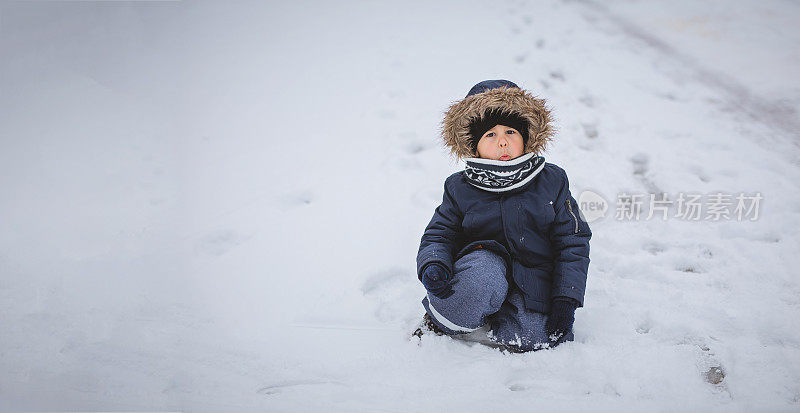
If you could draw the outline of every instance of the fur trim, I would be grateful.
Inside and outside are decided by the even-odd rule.
[[[522,89],[505,86],[469,96],[452,104],[446,112],[442,124],[441,135],[445,145],[449,148],[452,155],[459,159],[478,156],[470,144],[470,122],[473,118],[482,117],[487,109],[494,108],[507,112],[515,112],[528,122],[528,139],[523,152],[524,154],[532,152],[538,155],[545,151],[555,132],[552,116],[543,99],[539,99]]]

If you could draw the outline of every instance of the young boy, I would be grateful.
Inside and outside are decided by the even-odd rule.
[[[443,200],[424,231],[417,258],[417,275],[429,293],[421,301],[425,309],[424,326],[438,334],[452,335],[469,333],[489,323],[488,338],[509,350],[522,352],[552,347],[575,338],[572,332],[575,309],[583,305],[589,258],[590,227],[580,217],[577,203],[570,193],[568,179],[564,170],[540,156],[554,133],[550,112],[542,99],[537,99],[508,80],[486,80],[472,87],[466,97],[450,106],[442,123],[442,138],[455,156],[466,161],[466,168],[448,177],[445,182]]]

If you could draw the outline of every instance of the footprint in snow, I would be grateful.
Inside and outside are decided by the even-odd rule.
[[[282,194],[277,200],[277,207],[283,211],[312,204],[314,198],[314,193],[310,190],[300,190]]]
[[[556,70],[549,73],[549,77],[552,79],[557,80],[563,82],[565,81],[565,77],[562,71],[560,70]]]
[[[404,145],[403,149],[407,154],[411,155],[415,155],[420,153],[428,149],[428,145],[422,142],[418,141],[413,141]]]
[[[362,293],[374,303],[374,314],[376,319],[382,322],[396,322],[400,320],[418,320],[424,311],[422,305],[412,303],[419,303],[422,298],[421,287],[414,272],[410,272],[406,269],[396,268],[389,268],[373,273],[364,280],[361,287]]]
[[[645,319],[638,324],[635,330],[637,333],[642,334],[647,334],[651,331],[653,322],[649,319]]]
[[[725,381],[727,374],[726,369],[708,343],[705,339],[698,337],[688,337],[678,344],[691,345],[696,347],[698,358],[696,362],[701,378],[707,383],[713,385],[716,389],[727,392],[727,387]],[[713,340],[713,337],[708,337]]]
[[[596,124],[588,123],[582,123],[581,125],[583,129],[584,133],[585,136],[589,139],[594,139],[598,137],[599,133],[598,134],[598,129]]]
[[[710,176],[706,173],[700,165],[692,165],[687,168],[687,169],[696,176],[701,182],[706,183],[710,182],[711,180]]]
[[[589,108],[594,108],[596,105],[596,100],[594,96],[587,94],[578,98],[578,101],[584,105]]]
[[[239,245],[247,241],[250,237],[231,229],[225,229],[210,232],[200,238],[195,245],[195,250],[210,255],[220,256],[235,248]]]
[[[660,243],[656,242],[650,242],[652,243],[643,244],[642,249],[653,255],[657,255],[667,250],[666,246]]]
[[[633,175],[637,177],[644,185],[649,193],[654,194],[661,194],[664,192],[658,186],[653,183],[647,175],[649,168],[649,156],[644,153],[638,153],[630,158],[633,168]],[[657,196],[655,200],[662,200],[661,196]]]
[[[398,268],[391,268],[375,273],[370,276],[362,283],[361,290],[364,295],[368,295],[375,294],[390,285],[401,281],[407,277],[408,273]]]

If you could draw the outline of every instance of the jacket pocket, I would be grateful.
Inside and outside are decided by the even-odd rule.
[[[542,234],[547,234],[555,221],[556,216],[554,208],[550,205],[546,205],[538,208],[525,208],[525,214],[527,214],[526,223],[531,223],[531,226],[525,225],[536,232]]]
[[[499,205],[494,203],[479,206],[480,207],[466,211],[462,221],[462,228],[469,238],[492,238],[491,234],[495,234],[502,230],[500,226],[500,218]]]

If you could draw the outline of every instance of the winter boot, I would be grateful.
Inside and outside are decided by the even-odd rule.
[[[423,316],[422,320],[419,326],[411,335],[421,338],[423,335],[431,332],[439,336],[447,334],[437,326],[433,321],[429,314],[426,312]]]

